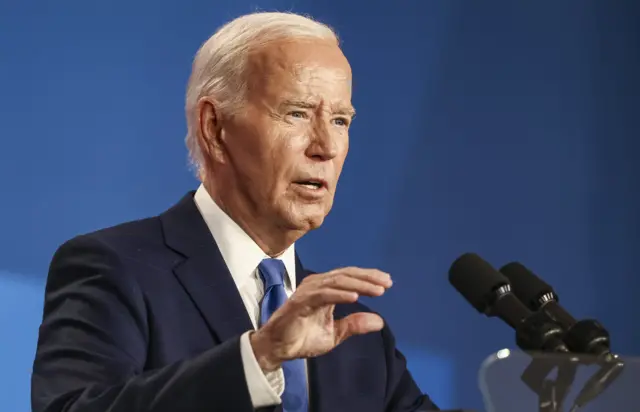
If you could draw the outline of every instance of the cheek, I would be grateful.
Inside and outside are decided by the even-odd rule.
[[[306,149],[309,144],[308,134],[303,131],[295,130],[297,131],[289,130],[279,134],[277,139],[275,139],[271,150],[274,167],[278,169],[281,174],[290,173],[304,159]]]
[[[349,139],[348,135],[340,137],[337,150],[338,154],[334,160],[336,175],[337,178],[340,174],[347,156],[349,149]]]
[[[280,133],[277,138],[273,139],[271,144],[264,153],[268,155],[262,159],[264,166],[263,170],[264,174],[265,189],[269,189],[273,198],[281,197],[283,193],[287,191],[298,170],[299,158],[301,152],[304,156],[305,139],[291,132],[289,133]]]
[[[271,187],[279,180],[278,176],[280,175],[283,164],[284,156],[286,152],[287,139],[274,127],[266,122],[259,127],[255,127],[250,135],[243,144],[245,155],[243,162],[240,166],[251,170],[253,180],[261,182],[264,189]]]

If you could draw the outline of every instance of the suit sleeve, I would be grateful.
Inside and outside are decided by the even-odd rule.
[[[432,401],[428,396],[422,393],[413,379],[407,367],[405,358],[402,354],[396,347],[395,338],[385,321],[385,324],[382,333],[384,343],[388,377],[387,383],[386,412],[415,412],[438,411],[440,410]]]
[[[244,373],[239,338],[230,340],[195,357],[174,363],[157,370],[145,371],[148,337],[145,299],[134,277],[126,271],[118,255],[95,239],[85,236],[66,243],[56,253],[51,264],[46,286],[43,319],[40,330],[31,383],[32,411],[37,412],[127,412],[133,411],[176,412],[209,412],[219,410],[253,411]]]

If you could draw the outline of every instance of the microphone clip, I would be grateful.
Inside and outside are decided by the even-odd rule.
[[[516,344],[522,349],[526,351],[534,351],[551,352],[568,353],[569,351],[563,340],[564,331],[559,325],[551,321],[543,312],[533,312],[521,321],[522,322],[515,326],[516,336]]]

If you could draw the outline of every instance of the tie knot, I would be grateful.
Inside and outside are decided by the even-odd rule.
[[[260,275],[264,283],[265,290],[272,286],[283,285],[284,279],[284,274],[286,271],[283,261],[276,259],[271,258],[262,260],[258,267]]]

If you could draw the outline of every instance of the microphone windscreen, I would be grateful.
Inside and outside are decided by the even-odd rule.
[[[493,302],[495,298],[494,293],[496,289],[509,283],[506,277],[499,272],[492,266],[478,255],[473,253],[466,253],[454,261],[449,270],[449,281],[454,288],[474,307],[483,314]]]
[[[507,277],[511,285],[512,291],[516,296],[532,310],[536,310],[539,306],[538,298],[552,292],[557,301],[557,297],[552,287],[519,262],[511,262],[501,268],[500,272]]]

